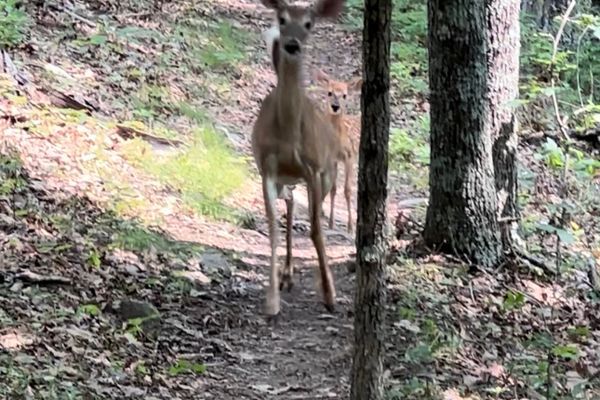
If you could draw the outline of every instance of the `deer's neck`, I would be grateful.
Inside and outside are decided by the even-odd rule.
[[[344,116],[342,113],[333,114],[329,113],[329,118],[331,122],[337,133],[342,132],[344,129],[345,125]]]
[[[277,114],[280,124],[290,127],[293,132],[299,131],[302,113],[306,97],[301,82],[301,62],[291,62],[282,57],[277,68],[278,76],[278,81],[276,90],[277,96]]]

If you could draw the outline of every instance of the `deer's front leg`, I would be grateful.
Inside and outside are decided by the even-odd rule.
[[[278,315],[280,311],[280,299],[279,276],[277,257],[276,252],[279,240],[279,233],[277,227],[275,216],[276,212],[276,201],[278,194],[276,182],[274,176],[265,175],[262,180],[264,202],[269,231],[269,236],[271,251],[269,281],[269,287],[267,288],[265,310],[268,317],[274,317]]]

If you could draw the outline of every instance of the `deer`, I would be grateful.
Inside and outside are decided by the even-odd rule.
[[[265,311],[268,319],[276,319],[280,312],[280,291],[286,288],[290,291],[293,286],[292,237],[293,211],[294,207],[293,190],[295,185],[305,181],[308,190],[310,229],[310,236],[317,253],[323,303],[328,312],[334,312],[336,300],[335,288],[331,271],[328,264],[322,228],[320,222],[320,212],[325,197],[332,188],[336,172],[336,158],[339,151],[339,146],[333,126],[307,95],[301,81],[304,47],[317,20],[337,17],[342,11],[344,0],[318,0],[310,6],[289,5],[286,0],[261,0],[262,4],[276,12],[277,18],[278,35],[271,38],[270,54],[277,76],[277,85],[263,100],[253,127],[251,140],[253,154],[261,179],[270,246],[270,260],[269,283],[266,290]],[[286,259],[280,280],[276,250],[279,244],[279,234],[275,216],[277,199],[284,199],[287,207],[286,224]]]
[[[334,80],[321,70],[316,70],[313,77],[320,84],[327,90],[327,97],[324,103],[324,111],[334,127],[339,144],[340,150],[337,157],[337,161],[343,163],[345,172],[344,189],[344,194],[346,202],[348,215],[347,222],[347,229],[348,233],[353,233],[352,200],[352,179],[354,175],[354,167],[356,163],[357,151],[357,144],[351,133],[352,126],[354,121],[346,114],[347,108],[347,99],[350,92],[355,92],[360,90],[362,85],[362,77],[355,78],[347,82],[343,81]],[[337,185],[334,184],[330,193],[330,205],[329,228],[333,230],[334,224],[334,217],[336,189]]]
[[[347,82],[334,80],[321,70],[316,70],[312,78],[328,90],[328,98],[325,102],[323,111],[334,127],[339,144],[340,150],[336,161],[343,163],[345,171],[344,193],[346,201],[348,217],[347,222],[347,230],[349,234],[354,231],[352,212],[352,180],[357,153],[357,145],[350,131],[355,121],[346,115],[346,105],[348,93],[360,90],[362,85],[362,78],[359,77]],[[275,23],[271,28],[263,33],[263,38],[266,42],[268,53],[272,54],[273,44],[279,36],[279,28]],[[337,189],[337,166],[334,181],[330,194],[329,228],[334,229],[335,200]],[[277,73],[277,64],[272,65]]]

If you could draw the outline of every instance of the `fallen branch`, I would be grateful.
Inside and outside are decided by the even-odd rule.
[[[41,285],[71,285],[71,279],[55,275],[42,275],[35,273],[31,271],[26,271],[16,275],[13,279],[29,283]]]
[[[6,73],[14,82],[21,86],[26,86],[29,82],[25,76],[19,72],[17,68],[14,64],[8,52],[1,50],[0,53],[0,72]]]
[[[92,28],[96,28],[97,27],[97,23],[77,14],[73,11],[67,8],[65,8],[55,4],[50,4],[49,7],[59,12],[63,12],[67,14],[73,18],[87,25]]]
[[[522,249],[516,247],[512,250],[515,256],[542,270],[549,275],[555,276],[558,272],[541,259],[535,257],[527,253]]]
[[[187,144],[185,142],[177,139],[170,139],[156,136],[151,134],[129,126],[118,124],[117,127],[117,132],[122,138],[129,139],[138,137],[161,144],[173,146],[178,146]]]

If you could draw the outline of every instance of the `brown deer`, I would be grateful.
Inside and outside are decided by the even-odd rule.
[[[319,0],[310,7],[290,5],[284,0],[261,0],[263,5],[276,11],[279,33],[270,47],[272,60],[277,76],[277,85],[263,101],[252,134],[252,146],[255,160],[262,180],[263,194],[268,225],[271,250],[269,284],[266,295],[266,314],[271,317],[278,316],[280,309],[280,290],[285,287],[289,289],[293,286],[292,245],[293,199],[293,186],[303,181],[308,185],[311,238],[317,252],[323,299],[326,309],[331,312],[334,308],[336,294],[332,275],[328,265],[320,219],[320,212],[324,198],[330,191],[335,178],[336,162],[339,147],[333,127],[306,94],[301,81],[301,73],[304,45],[318,18],[334,18],[340,14],[345,0]],[[278,198],[285,198],[287,209],[286,233],[287,249],[286,261],[280,281],[276,250],[280,240],[275,217],[275,203]]]
[[[356,162],[357,150],[357,144],[353,136],[351,131],[356,120],[346,114],[347,106],[347,99],[350,92],[361,90],[362,78],[356,78],[348,82],[333,80],[321,70],[317,70],[314,75],[315,80],[322,85],[327,91],[327,98],[325,101],[325,113],[334,127],[339,144],[340,150],[337,158],[338,162],[343,163],[345,172],[344,191],[348,214],[347,225],[347,229],[349,233],[353,233],[352,200],[352,179],[354,176],[354,167]],[[336,186],[335,182],[330,193],[330,216],[329,227],[333,229],[336,190]]]

